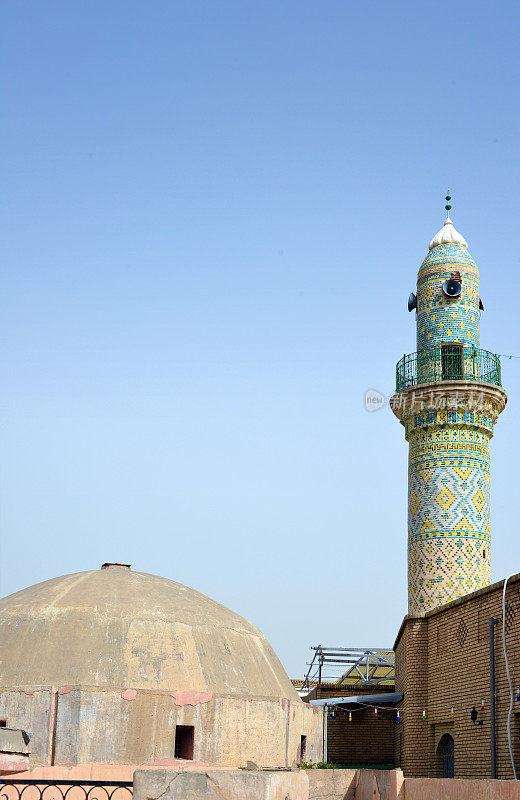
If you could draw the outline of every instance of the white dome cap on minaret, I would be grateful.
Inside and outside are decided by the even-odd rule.
[[[463,236],[456,230],[449,216],[448,216],[443,226],[429,243],[429,250],[430,250],[439,245],[444,244],[455,244],[463,246],[466,248],[468,247],[467,243]]]
[[[467,249],[468,246],[464,238],[455,228],[450,218],[449,213],[452,207],[450,203],[451,197],[448,189],[446,197],[447,204],[445,206],[447,213],[447,218],[442,228],[441,229],[430,242],[429,249],[430,250],[439,245],[446,244],[454,244],[463,246]]]

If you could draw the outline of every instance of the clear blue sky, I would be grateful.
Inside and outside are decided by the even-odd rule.
[[[481,268],[481,347],[520,356],[519,325],[519,7],[517,2],[247,2],[157,2],[17,2],[2,5],[4,232],[1,292],[2,453],[1,594],[60,574],[91,569],[111,559],[194,586],[250,619],[265,632],[292,676],[302,675],[311,644],[391,646],[406,607],[406,447],[401,427],[387,408],[369,415],[361,402],[366,388],[391,391],[396,360],[415,349],[414,317],[405,307],[429,241],[442,224],[445,188],[453,190],[453,219]],[[511,399],[492,441],[493,577],[520,570],[517,523],[520,371],[519,359],[503,362],[503,377]]]

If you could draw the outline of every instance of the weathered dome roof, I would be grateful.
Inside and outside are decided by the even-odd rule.
[[[298,696],[272,648],[261,632],[246,620],[200,592],[165,578],[133,571],[123,566],[107,564],[108,568],[62,576],[27,588],[0,600],[0,686],[74,685],[175,691],[180,690],[211,691],[218,694],[242,694],[298,700]]]

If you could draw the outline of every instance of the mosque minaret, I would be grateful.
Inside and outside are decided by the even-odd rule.
[[[490,486],[490,465],[489,444],[496,420],[508,401],[502,386],[499,356],[480,349],[479,324],[482,303],[480,297],[478,268],[470,254],[465,239],[456,230],[449,216],[451,198],[448,193],[446,208],[448,215],[444,225],[429,244],[429,251],[419,270],[416,293],[409,295],[408,310],[416,312],[417,352],[402,357],[396,368],[396,390],[390,405],[405,429],[405,437],[409,445],[408,494],[408,613],[420,614],[491,583]]]

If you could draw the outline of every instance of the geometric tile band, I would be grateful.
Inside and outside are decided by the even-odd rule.
[[[438,409],[420,414],[411,413],[403,420],[410,445],[409,457],[408,522],[408,571],[409,611],[416,613],[425,611],[488,584],[491,579],[489,483],[489,439],[492,434],[492,420],[483,413],[473,414],[473,424],[468,423],[468,412]],[[447,424],[448,412],[452,421]]]

